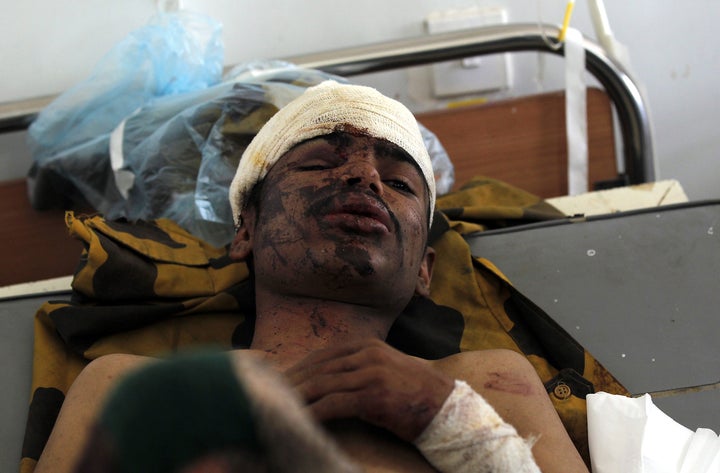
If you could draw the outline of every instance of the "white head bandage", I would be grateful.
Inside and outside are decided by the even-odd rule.
[[[415,118],[404,105],[383,95],[373,88],[355,85],[341,84],[334,81],[326,81],[308,89],[300,96],[278,111],[262,128],[244,151],[234,178],[230,186],[229,197],[235,223],[239,224],[240,213],[244,208],[247,199],[255,184],[263,180],[272,166],[287,152],[296,145],[307,140],[342,130],[342,125],[349,125],[371,137],[384,139],[403,149],[418,165],[429,190],[431,224],[435,201],[435,182],[431,161]]]

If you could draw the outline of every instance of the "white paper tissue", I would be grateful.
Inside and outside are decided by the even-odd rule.
[[[649,394],[637,398],[633,398],[601,392],[587,396],[589,443],[593,473],[720,473],[720,439],[712,430],[701,428],[694,432],[678,423],[654,405]]]

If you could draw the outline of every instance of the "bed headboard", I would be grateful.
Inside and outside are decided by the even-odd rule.
[[[567,150],[564,92],[555,92],[488,103],[483,105],[457,108],[420,114],[416,117],[421,123],[436,134],[451,158],[455,172],[455,190],[475,176],[485,176],[501,180],[544,198],[568,195]],[[619,175],[616,157],[612,110],[608,96],[600,89],[590,88],[587,95],[588,158],[589,164],[588,189],[599,189],[617,185]]]

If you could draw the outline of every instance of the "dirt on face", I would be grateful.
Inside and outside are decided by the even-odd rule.
[[[303,143],[292,149],[271,169],[262,185],[255,228],[253,255],[256,282],[272,284],[274,289],[325,292],[324,297],[358,298],[381,297],[386,301],[403,306],[413,293],[427,238],[427,193],[424,180],[414,165],[402,156],[403,152],[390,143],[370,137],[347,134],[336,134]]]

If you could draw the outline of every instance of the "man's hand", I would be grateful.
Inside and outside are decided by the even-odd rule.
[[[453,389],[454,381],[423,360],[406,355],[377,340],[370,340],[314,352],[285,373],[289,381],[306,401],[314,416],[321,421],[343,418],[358,418],[371,424],[387,429],[403,439],[410,442],[417,438],[438,412]]]

